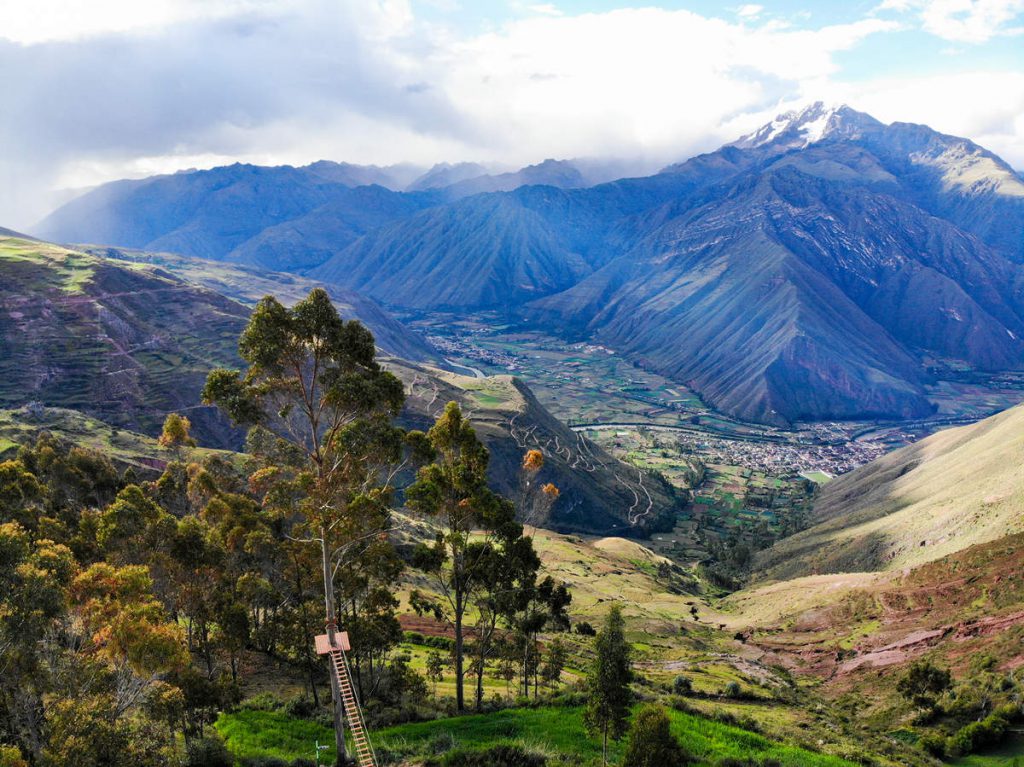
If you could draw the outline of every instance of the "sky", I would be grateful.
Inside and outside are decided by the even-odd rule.
[[[477,161],[508,169],[550,158],[614,157],[651,169],[715,148],[759,126],[780,112],[818,100],[847,104],[882,119],[924,123],[944,132],[969,137],[1024,169],[1024,0],[764,0],[760,3],[667,2],[620,0],[18,0],[0,3],[0,226],[27,229],[74,191],[115,179],[240,162],[299,165],[320,159],[378,164]]]

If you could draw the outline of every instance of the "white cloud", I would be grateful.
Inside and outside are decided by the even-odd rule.
[[[1017,23],[1024,12],[1024,0],[884,0],[875,11],[916,12],[924,30],[943,39],[953,42],[979,44],[1001,35],[1016,35],[1024,33],[1024,26]]]
[[[670,162],[734,139],[783,106],[812,99],[845,100],[884,119],[935,120],[936,127],[986,140],[1019,164],[1024,160],[1018,79],[977,76],[962,80],[839,85],[837,54],[898,26],[882,17],[806,30],[748,16],[729,21],[683,11],[643,8],[557,17],[533,10],[498,29],[474,36],[415,20],[408,0],[154,0],[154,5],[124,2],[128,16],[114,18],[122,0],[92,0],[93,26],[77,28],[69,22],[9,27],[11,0],[0,9],[0,28],[17,43],[0,41],[0,74],[18,72],[4,81],[4,110],[0,114],[0,225],[28,227],[44,211],[46,189],[93,184],[115,178],[240,161],[299,164],[322,158],[374,163],[472,160],[517,165],[552,157],[615,155]],[[61,0],[37,0],[57,9]],[[29,9],[29,0],[15,0],[14,5]]]
[[[764,10],[764,6],[756,4],[744,4],[738,8],[736,12],[738,16],[742,18],[752,19],[761,15]]]
[[[999,155],[1019,169],[1024,167],[1024,72],[990,72],[978,71],[950,75],[876,79],[869,83],[835,86],[831,90],[832,97],[839,99],[886,122],[899,121],[925,124],[941,132],[969,138]]]

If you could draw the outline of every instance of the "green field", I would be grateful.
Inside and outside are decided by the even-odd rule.
[[[414,758],[446,748],[477,750],[501,743],[514,743],[556,757],[578,757],[573,763],[598,764],[601,757],[600,740],[587,734],[583,724],[583,709],[578,707],[539,707],[502,710],[498,712],[402,725],[377,731],[371,734],[377,753],[390,759]],[[756,733],[701,717],[670,710],[673,733],[700,764],[714,765],[727,758],[738,759],[775,760],[788,767],[844,767],[852,763],[839,758],[776,742]],[[314,741],[332,742],[331,730],[312,722],[290,718],[282,713],[244,710],[221,715],[215,726],[237,757],[262,755],[288,759],[312,755]],[[624,751],[625,742],[613,743],[610,748],[610,760],[619,761]]]

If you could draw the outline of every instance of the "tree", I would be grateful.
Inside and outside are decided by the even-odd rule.
[[[629,734],[629,741],[622,767],[675,767],[692,762],[692,757],[684,751],[677,739],[671,734],[669,718],[663,707],[655,705],[645,705],[635,716]]]
[[[191,424],[188,418],[175,413],[171,413],[166,416],[163,426],[161,435],[158,440],[159,444],[163,447],[177,451],[185,447],[196,447],[196,442],[190,435]]]
[[[440,528],[433,545],[421,544],[414,555],[414,564],[432,574],[441,596],[440,602],[414,591],[411,601],[420,612],[428,611],[450,623],[455,633],[454,659],[457,710],[464,711],[465,647],[465,616],[473,600],[499,565],[495,560],[504,554],[519,558],[527,555],[514,549],[522,548],[522,526],[515,521],[515,510],[512,503],[493,492],[487,485],[488,452],[455,402],[450,402],[426,436],[426,445],[421,445],[421,452],[433,452],[432,461],[419,470],[416,481],[406,490],[407,505],[414,510],[435,518]]]
[[[913,663],[897,684],[897,691],[905,698],[921,709],[931,710],[935,707],[938,697],[952,686],[952,679],[949,671],[936,666],[929,661],[923,660]]]
[[[541,673],[543,679],[549,690],[557,687],[568,658],[568,650],[565,644],[561,639],[555,638],[549,643]]]
[[[437,684],[443,680],[444,670],[447,664],[441,654],[436,652],[432,652],[427,656],[426,667],[426,674],[428,679],[432,681],[435,697],[437,690]]]
[[[328,636],[333,640],[337,625],[336,574],[346,555],[355,556],[355,544],[378,539],[387,530],[391,492],[389,468],[400,462],[403,432],[390,424],[404,402],[403,384],[376,362],[373,335],[357,321],[343,321],[325,290],[317,288],[289,310],[270,295],[259,302],[239,340],[239,355],[249,364],[246,373],[221,369],[209,373],[202,396],[205,403],[218,405],[237,424],[261,428],[265,478],[271,477],[265,500],[281,500],[276,491],[287,487],[285,509],[295,500],[304,521],[296,534],[319,544]],[[340,693],[331,674],[338,764],[346,761]]]
[[[595,639],[595,657],[590,667],[586,682],[588,699],[583,720],[589,732],[602,735],[603,762],[607,765],[607,747],[609,737],[618,741],[625,733],[630,704],[632,698],[629,686],[632,677],[631,666],[631,648],[624,635],[624,623],[620,607],[616,605],[610,609],[604,626]]]

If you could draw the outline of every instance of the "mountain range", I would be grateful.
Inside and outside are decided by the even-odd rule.
[[[784,115],[740,140],[643,178],[620,179],[591,187],[577,167],[550,162],[507,176],[474,177],[475,167],[439,168],[406,193],[368,185],[323,163],[299,169],[238,166],[103,186],[55,211],[37,230],[52,239],[158,249],[307,274],[398,307],[420,310],[499,310],[515,320],[598,342],[691,387],[715,408],[742,419],[780,424],[803,420],[923,416],[933,410],[924,390],[933,370],[949,363],[991,372],[1019,367],[1024,358],[1024,180],[1003,160],[970,141],[908,123],[884,124],[851,108],[816,105]]]

